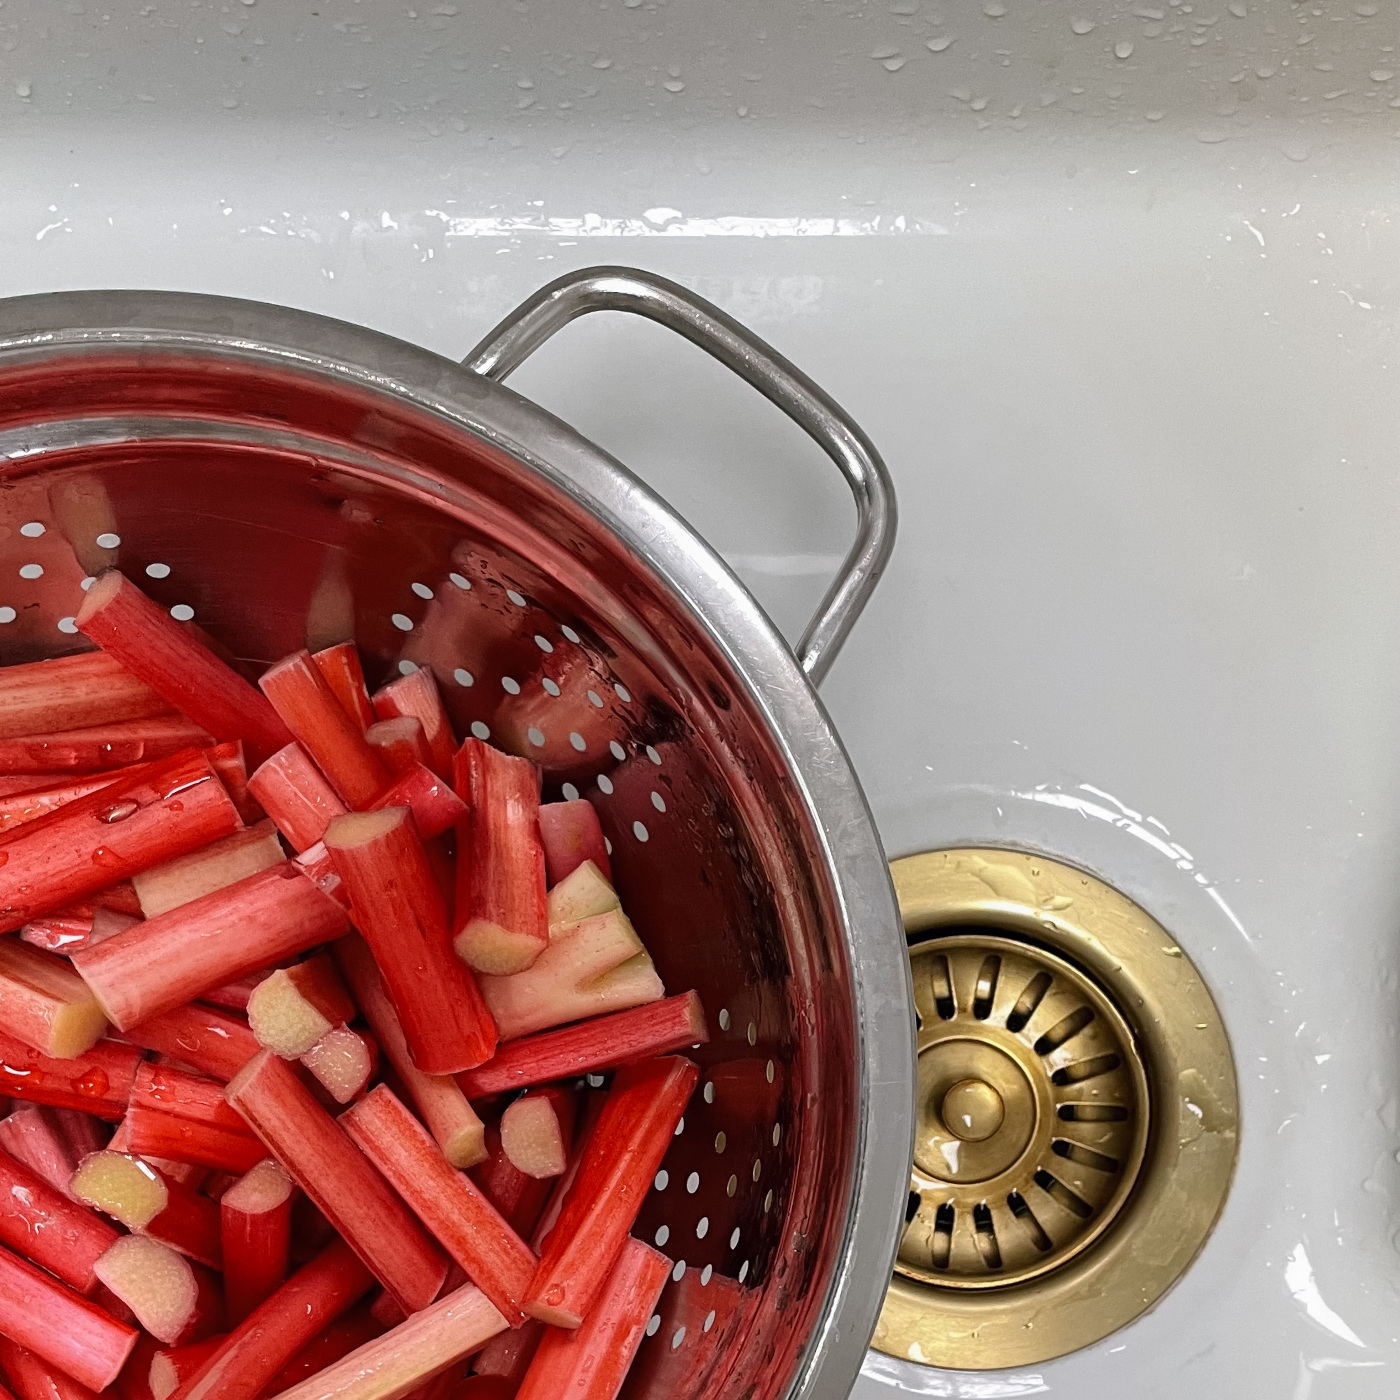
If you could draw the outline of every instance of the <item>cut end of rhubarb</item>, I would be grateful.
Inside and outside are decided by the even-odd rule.
[[[348,1103],[363,1091],[375,1068],[375,1058],[365,1038],[344,1025],[331,1029],[300,1057],[303,1064],[340,1105]]]
[[[503,1114],[500,1125],[501,1144],[507,1158],[522,1173],[536,1179],[555,1177],[563,1173],[568,1163],[568,1148],[553,1104],[547,1096],[527,1095],[510,1104]]]
[[[110,568],[102,571],[87,591],[74,620],[79,631],[83,630],[84,623],[94,614],[106,606],[126,584],[125,578],[117,568]]]
[[[106,1030],[107,1020],[92,991],[66,960],[16,939],[7,939],[0,943],[0,993],[12,1017],[6,1028],[25,1039],[35,1049],[55,1059],[73,1058],[88,1052]]]
[[[258,1215],[275,1210],[289,1198],[294,1188],[291,1178],[276,1160],[269,1157],[258,1163],[226,1190],[220,1199],[221,1205],[229,1210],[251,1215]]]
[[[101,1151],[85,1157],[74,1172],[70,1185],[70,1193],[79,1200],[107,1214],[131,1230],[140,1230],[165,1209],[168,1202],[168,1189],[159,1174],[149,1165],[139,1158],[112,1151]],[[118,1291],[104,1276],[103,1281]]]
[[[134,1235],[117,1240],[105,1251],[94,1266],[97,1277],[133,1311],[144,1330],[168,1345],[174,1345],[188,1326],[198,1306],[198,1284],[192,1267],[180,1254],[157,1241]]]
[[[620,908],[620,901],[613,887],[593,861],[587,860],[577,867],[549,892],[547,899],[548,922],[551,928],[603,914]]]
[[[480,919],[472,919],[454,938],[454,948],[458,956],[474,970],[485,974],[503,976],[525,971],[532,966],[547,944],[529,934],[506,929],[498,924]]]
[[[333,820],[325,833],[324,842],[328,850],[350,849],[373,842],[407,821],[411,821],[411,810],[403,805],[373,811],[348,813]]]
[[[465,1124],[440,1143],[447,1160],[457,1169],[464,1170],[486,1160],[489,1154],[484,1124],[478,1119],[474,1124]]]
[[[287,970],[276,970],[262,981],[250,996],[247,1008],[249,1027],[260,1044],[285,1059],[296,1059],[305,1054],[332,1029],[332,1024],[304,997]]]

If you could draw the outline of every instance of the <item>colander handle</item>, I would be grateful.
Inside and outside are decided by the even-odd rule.
[[[880,578],[892,550],[896,528],[896,505],[889,473],[873,445],[837,403],[788,360],[716,306],[670,280],[643,271],[621,267],[594,267],[567,274],[540,289],[499,323],[462,362],[468,368],[495,380],[502,380],[567,323],[584,314],[604,310],[623,311],[648,318],[680,334],[747,381],[805,431],[838,466],[851,489],[857,509],[857,537],[796,649],[797,660],[813,685],[819,685]]]

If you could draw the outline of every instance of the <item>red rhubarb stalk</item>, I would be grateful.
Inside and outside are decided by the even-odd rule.
[[[186,1002],[209,988],[340,935],[348,927],[343,909],[288,862],[262,871],[152,919],[72,958],[74,965],[91,987],[108,1018],[123,1031]]]
[[[0,1363],[19,1400],[93,1400],[93,1392],[34,1353],[5,1337],[0,1336]]]
[[[483,1124],[452,1077],[424,1074],[413,1062],[399,1019],[388,997],[370,951],[362,939],[352,933],[335,944],[335,957],[380,1045],[448,1161],[456,1168],[465,1168],[483,1160],[486,1153]]]
[[[554,1400],[567,1395],[572,1400],[615,1400],[639,1346],[671,1268],[671,1260],[638,1240],[626,1239],[617,1258],[584,1322],[574,1332],[555,1327],[546,1331],[517,1394],[517,1400]]]
[[[538,824],[540,773],[532,763],[503,753],[474,738],[468,738],[454,758],[453,787],[472,810],[459,826],[455,945],[458,956],[479,972],[497,975],[516,973],[528,968],[548,944],[544,859]]]
[[[365,741],[362,729],[346,713],[323,678],[310,653],[302,649],[268,669],[258,683],[291,732],[327,778],[343,802],[352,809],[367,806],[388,784],[391,776],[376,753]]]
[[[0,833],[34,820],[73,801],[130,776],[144,765],[137,765],[133,768],[124,768],[102,773],[73,777],[58,775],[51,781],[0,801]]]
[[[0,1249],[0,1333],[30,1350],[92,1390],[104,1390],[117,1376],[138,1338],[138,1330],[119,1321],[53,1277],[6,1250]]]
[[[104,651],[97,651],[0,668],[0,739],[49,731],[69,730],[169,713],[171,706],[162,696]]]
[[[556,1087],[551,1087],[528,1093],[512,1102],[503,1113],[499,1129],[503,1151],[510,1162],[525,1175],[537,1179],[559,1177],[567,1168],[576,1098],[572,1091]]]
[[[384,686],[373,696],[373,708],[380,721],[403,717],[414,717],[420,722],[431,757],[429,765],[442,779],[450,778],[457,744],[435,680],[430,669],[421,668]]]
[[[346,811],[346,807],[300,745],[293,743],[275,753],[252,774],[249,780],[249,790],[296,851],[304,851],[321,840],[330,821]]]
[[[377,1044],[368,1035],[344,1025],[331,1029],[309,1050],[300,1057],[300,1062],[315,1078],[337,1104],[348,1104],[364,1092],[378,1068],[379,1060]]]
[[[149,1382],[153,1400],[164,1400],[183,1382],[196,1374],[226,1340],[225,1334],[215,1334],[199,1342],[175,1348],[164,1348],[154,1353],[150,1361]]]
[[[546,1331],[545,1325],[533,1319],[528,1319],[521,1327],[500,1333],[486,1344],[473,1360],[473,1372],[482,1382],[497,1381],[502,1386],[501,1393],[508,1400],[512,1400],[524,1377]]]
[[[49,1185],[67,1197],[70,1178],[79,1159],[57,1116],[57,1110],[37,1105],[25,1105],[14,1109],[0,1121],[0,1149],[36,1174]]]
[[[476,1286],[467,1283],[380,1337],[361,1346],[338,1363],[282,1393],[273,1400],[323,1400],[332,1395],[338,1400],[399,1400],[481,1346],[506,1326],[505,1319]]]
[[[533,1274],[536,1257],[469,1178],[451,1167],[425,1129],[385,1084],[379,1086],[340,1118],[350,1137],[390,1182],[462,1269],[474,1280],[513,1326],[525,1320],[520,1304]]]
[[[417,764],[432,767],[432,754],[424,734],[422,723],[415,716],[406,715],[376,722],[368,727],[365,733],[366,740],[379,754],[390,772],[397,775],[404,773]]]
[[[256,1137],[225,1099],[223,1082],[144,1062],[138,1068],[125,1121],[127,1150],[138,1155],[162,1157],[226,1171],[244,1172],[266,1155]]]
[[[290,1252],[291,1212],[295,1186],[285,1171],[273,1158],[264,1158],[221,1197],[223,1271],[228,1322],[235,1327],[286,1281]]]
[[[538,1255],[545,1240],[556,1224],[586,1155],[593,1134],[608,1099],[608,1092],[602,1088],[586,1090],[579,1123],[575,1132],[568,1166],[562,1175],[548,1183],[552,1188],[544,1208],[540,1213],[529,1238],[530,1245]]]
[[[60,1060],[47,1057],[5,1033],[0,1033],[0,1093],[30,1102],[88,1112],[109,1121],[118,1121],[124,1114],[137,1067],[143,1057],[139,1049],[102,1040],[80,1057]]]
[[[362,1298],[373,1285],[373,1277],[342,1240],[334,1240],[231,1331],[225,1341],[201,1369],[173,1392],[174,1400],[257,1400],[283,1368],[333,1321]]]
[[[93,773],[152,762],[190,748],[204,748],[214,741],[201,726],[182,716],[173,715],[103,724],[83,729],[21,736],[0,741],[0,773],[62,772]]]
[[[449,831],[466,816],[467,806],[447,782],[425,766],[417,765],[398,776],[389,787],[370,805],[374,810],[396,806],[408,806],[411,810],[415,825],[421,838],[428,841]]]
[[[502,1146],[499,1125],[493,1123],[486,1128],[485,1139],[487,1156],[470,1171],[471,1178],[514,1231],[523,1239],[528,1239],[550,1196],[553,1184],[551,1180],[533,1178],[518,1169],[506,1155]]]
[[[273,823],[268,819],[256,825],[234,833],[197,850],[133,876],[132,881],[145,918],[150,919],[286,860]]]
[[[0,940],[0,1028],[46,1056],[56,1059],[71,1059],[92,1049],[106,1028],[106,1020],[90,990],[65,959],[13,939]]]
[[[110,1130],[91,1114],[70,1109],[52,1108],[47,1111],[52,1115],[59,1130],[77,1161],[91,1152],[101,1150],[106,1144],[111,1134]]]
[[[264,1050],[228,1085],[227,1097],[312,1201],[409,1313],[425,1307],[436,1295],[446,1275],[448,1263],[385,1180],[318,1104],[287,1063]]]
[[[273,972],[253,991],[248,1004],[249,1027],[261,1045],[286,1059],[298,1058],[312,1048],[329,1030],[354,1018],[357,1011],[330,958],[322,955]]]
[[[267,1394],[275,1395],[322,1371],[367,1342],[381,1335],[387,1329],[374,1318],[368,1306],[361,1305],[333,1321],[304,1346],[267,1386]]]
[[[685,1058],[667,1057],[625,1066],[620,1069],[587,1145],[573,1187],[549,1236],[544,1240],[541,1257],[525,1303],[526,1313],[554,1326],[576,1328],[590,1312],[625,1241],[698,1078],[698,1068]]]
[[[318,670],[344,711],[358,726],[362,732],[369,728],[375,717],[370,701],[357,648],[352,641],[331,646],[313,654],[312,658]]]
[[[143,1328],[167,1346],[183,1346],[218,1332],[223,1325],[224,1308],[216,1277],[165,1245],[137,1234],[117,1239],[96,1263],[96,1271],[103,1284],[130,1308]]]
[[[220,741],[243,740],[258,761],[285,745],[291,736],[266,699],[115,569],[103,572],[88,591],[76,618],[78,628],[130,671]]]
[[[550,890],[547,901],[547,916],[551,929],[600,915],[620,908],[620,902],[612,885],[595,863],[590,860],[582,863],[568,876]]]
[[[611,881],[611,868],[596,809],[585,799],[540,805],[539,814],[540,835],[544,851],[548,881],[551,886],[559,884],[585,861],[591,860],[606,879]]]
[[[78,1200],[113,1217],[129,1229],[168,1246],[211,1268],[220,1267],[220,1229],[218,1204],[199,1194],[194,1188],[170,1177],[147,1161],[123,1151],[106,1150],[86,1156],[75,1170],[70,1187]],[[109,1279],[102,1280],[119,1292]]]
[[[471,1099],[611,1069],[629,1061],[667,1053],[708,1042],[706,1020],[698,994],[693,991],[571,1026],[516,1040],[501,1046],[493,1060],[459,1076],[457,1082]]]
[[[191,750],[145,768],[135,776],[96,791],[0,837],[0,933],[19,928],[32,917],[61,907],[141,871],[229,834],[240,826],[239,816],[203,754]]]
[[[26,923],[19,931],[19,939],[31,946],[66,956],[80,948],[87,946],[91,940],[94,916],[58,911]]]
[[[141,1022],[122,1033],[124,1039],[134,1045],[159,1052],[184,1063],[204,1074],[227,1083],[261,1048],[244,1021],[223,1011],[197,1003],[190,1003]]]
[[[247,763],[242,740],[213,746],[206,750],[211,765],[223,783],[244,822],[254,826],[267,815],[249,792]]]
[[[482,976],[480,988],[504,1041],[564,1023],[660,1000],[666,991],[644,946],[621,909],[616,910],[551,929],[551,941],[529,969],[506,977]]]
[[[355,813],[337,819],[326,834],[326,847],[350,897],[353,921],[373,953],[418,1068],[429,1074],[448,1074],[484,1063],[496,1049],[495,1030],[471,975],[453,955],[448,943],[448,915],[408,809],[396,807],[370,813]]]
[[[738,1321],[745,1294],[743,1286],[729,1278],[691,1267],[674,1286],[664,1291],[657,1312],[661,1321],[655,1333],[644,1340],[627,1376],[626,1400],[670,1400],[680,1394],[702,1395],[720,1351]]]
[[[97,1281],[93,1266],[105,1250],[119,1237],[114,1229],[21,1162],[0,1151],[0,1243],[47,1269],[77,1291],[90,1294]]]

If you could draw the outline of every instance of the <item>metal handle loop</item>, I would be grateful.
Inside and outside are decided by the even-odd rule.
[[[501,381],[554,334],[578,316],[601,310],[623,311],[648,318],[680,334],[747,381],[805,431],[838,466],[851,489],[857,508],[857,537],[796,649],[798,663],[813,685],[819,685],[880,578],[892,550],[896,527],[896,503],[887,468],[865,434],[824,391],[781,355],[716,306],[666,278],[626,267],[595,267],[568,274],[543,287],[500,322],[462,362],[468,369]]]

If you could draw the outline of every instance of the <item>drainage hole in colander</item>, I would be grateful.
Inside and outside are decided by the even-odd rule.
[[[472,673],[463,668],[458,668],[453,671],[453,678],[459,686],[466,687],[471,687],[474,683],[474,678]]]
[[[433,599],[435,595],[433,590],[430,586],[418,581],[414,581],[411,585],[412,592],[421,599],[428,600]]]

